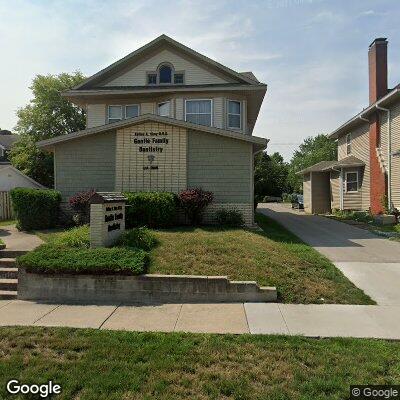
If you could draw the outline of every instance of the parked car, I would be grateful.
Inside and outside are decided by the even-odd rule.
[[[293,195],[292,204],[292,209],[304,209],[304,199],[303,195],[297,194],[294,197]]]

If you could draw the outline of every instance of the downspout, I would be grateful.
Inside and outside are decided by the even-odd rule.
[[[388,204],[389,212],[393,211],[392,210],[392,200],[391,179],[391,167],[392,163],[391,156],[392,158],[391,149],[391,113],[390,109],[384,108],[377,105],[376,104],[376,109],[386,112],[387,112],[388,122],[388,142],[387,146],[388,158]]]

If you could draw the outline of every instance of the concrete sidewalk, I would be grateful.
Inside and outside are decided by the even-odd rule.
[[[0,237],[6,245],[6,250],[2,253],[9,252],[21,252],[30,251],[34,249],[43,243],[43,242],[39,237],[34,234],[29,233],[20,231],[13,225],[9,225],[5,226],[0,226]],[[0,251],[0,256],[2,254]]]
[[[123,305],[70,305],[48,304],[16,300],[0,302],[0,326],[43,326],[106,329],[113,330],[146,331],[210,333],[234,333],[300,335],[312,337],[334,337],[339,336],[348,337],[371,338],[400,339],[400,306],[319,305],[305,305],[266,303],[204,304]]]

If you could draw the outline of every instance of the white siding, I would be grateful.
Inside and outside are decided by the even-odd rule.
[[[104,125],[106,122],[106,105],[104,104],[88,104],[87,107],[87,128],[89,128]]]
[[[400,156],[398,155],[392,157],[392,195],[392,200],[394,207],[400,209]],[[392,153],[400,151],[400,105],[398,102],[392,109],[391,115],[391,119],[392,143]]]
[[[159,65],[164,62],[168,62],[172,64],[175,70],[181,72],[182,70],[185,74],[185,85],[208,84],[217,84],[233,82],[231,78],[221,76],[216,72],[212,72],[205,67],[201,66],[194,61],[189,60],[186,56],[180,55],[170,50],[165,49],[151,57],[134,66],[130,69],[108,81],[104,86],[142,86],[147,84],[146,79],[147,72],[156,70]]]

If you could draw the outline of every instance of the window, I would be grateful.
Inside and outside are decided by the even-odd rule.
[[[108,122],[111,123],[116,122],[122,120],[122,106],[118,105],[112,105],[108,106]]]
[[[186,114],[185,116],[185,120],[192,123],[201,125],[212,126],[212,100],[186,100],[185,105]]]
[[[159,69],[159,80],[160,84],[171,83],[172,74],[172,70],[170,66],[166,65],[162,65]]]
[[[155,73],[150,73],[148,74],[147,75],[147,84],[151,85],[155,84],[153,85],[157,84],[157,74]]]
[[[174,84],[183,84],[184,82],[184,77],[183,73],[175,73],[174,76]]]
[[[169,117],[170,115],[170,101],[166,101],[158,104],[158,115],[161,116]]]
[[[233,101],[229,100],[228,103],[228,128],[240,129],[241,127],[241,103],[238,101]]]
[[[125,118],[131,118],[139,116],[139,106],[137,105],[126,105],[125,108]]]
[[[347,134],[346,137],[346,151],[347,155],[350,155],[351,153],[351,134]]]
[[[346,192],[357,192],[358,190],[358,172],[346,172]]]

